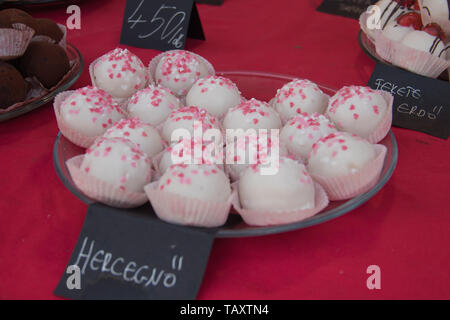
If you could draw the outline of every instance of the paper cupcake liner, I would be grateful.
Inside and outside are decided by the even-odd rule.
[[[67,29],[64,25],[60,24],[57,24],[60,29],[63,33],[63,37],[58,44],[59,45],[63,48],[66,49],[67,37]],[[56,43],[53,39],[47,36],[43,35],[36,35],[32,38],[31,42],[38,41],[46,41],[53,44]]]
[[[364,193],[371,189],[377,182],[384,164],[385,156],[386,158],[387,148],[383,145],[376,144],[378,145],[374,145],[376,157],[361,170],[354,174],[350,174],[338,177],[328,178],[312,174],[311,175],[317,182],[323,186],[327,193],[330,200],[332,201],[349,199]]]
[[[389,132],[391,128],[392,124],[393,112],[393,105],[394,99],[393,95],[388,92],[381,90],[376,90],[384,99],[386,101],[387,109],[383,118],[376,129],[365,139],[372,144],[375,144],[379,142],[384,139]]]
[[[421,15],[423,24],[424,26],[430,23],[434,22],[438,24],[442,29],[445,33],[447,40],[450,36],[450,20],[448,19],[434,19],[429,16],[426,10],[423,9],[423,0],[418,0]]]
[[[440,58],[427,52],[421,51],[407,46],[397,41],[390,40],[381,33],[376,36],[376,51],[382,58],[391,63],[414,73],[433,78],[437,78],[440,74],[450,67],[450,61],[443,58]]]
[[[326,193],[323,187],[315,181],[314,185],[315,191],[315,207],[311,209],[297,210],[269,211],[263,211],[251,210],[242,208],[238,196],[233,199],[233,207],[241,216],[248,225],[255,226],[277,225],[293,223],[301,221],[313,216],[321,211],[328,206],[329,201]]]
[[[208,202],[190,198],[163,191],[158,190],[158,182],[154,182],[144,187],[146,193],[157,216],[162,220],[170,223],[193,226],[206,227],[217,227],[225,224],[229,214],[234,193],[232,193],[227,201],[223,202]]]
[[[88,197],[113,207],[122,208],[131,208],[140,206],[148,201],[146,194],[144,193],[125,191],[99,179],[83,172],[80,168],[84,157],[84,155],[79,155],[67,160],[66,164],[72,178],[76,186]]]
[[[33,29],[23,24],[13,24],[13,28],[4,28],[0,29],[0,60],[11,60],[19,57],[24,54],[35,32]]]
[[[73,129],[65,122],[63,117],[60,112],[60,108],[63,101],[74,92],[74,90],[70,90],[61,93],[56,96],[53,105],[58,127],[62,134],[69,140],[76,145],[81,147],[86,148],[93,144],[93,143],[98,136],[89,137],[82,134]]]
[[[208,70],[210,75],[215,75],[215,70],[211,63],[203,57],[197,54],[190,51],[184,50],[170,50],[159,54],[152,59],[149,64],[148,69],[149,74],[149,78],[154,79],[154,81],[157,85],[155,75],[157,66],[159,62],[163,57],[165,55],[168,53],[177,52],[182,51],[187,52],[193,55],[201,61],[204,62]],[[185,99],[185,95],[181,94],[178,94],[174,92],[174,93],[181,101],[184,106],[186,103]]]

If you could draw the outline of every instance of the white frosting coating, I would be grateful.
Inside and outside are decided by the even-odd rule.
[[[151,158],[164,149],[164,145],[162,140],[158,132],[155,128],[148,124],[143,122],[136,118],[130,119],[123,119],[115,124],[110,128],[107,131],[104,135],[105,138],[111,138],[118,137],[128,139],[135,143],[139,148]]]
[[[443,52],[441,51],[445,48],[445,44],[439,39],[435,36],[431,35],[424,31],[414,30],[406,35],[400,42],[407,46],[415,49],[420,51],[429,52],[437,56]],[[445,54],[443,54],[443,58],[445,58]]]
[[[253,98],[243,102],[233,108],[229,109],[223,121],[223,127],[226,129],[241,130],[254,129],[278,129],[282,127],[281,120],[277,112],[266,103]]]
[[[306,160],[311,150],[314,143],[321,138],[337,131],[335,125],[330,122],[325,116],[316,113],[310,116],[298,116],[290,119],[282,129],[280,135],[281,142],[286,146],[289,153],[299,160],[304,161]]]
[[[281,158],[279,168],[277,173],[273,175],[261,175],[258,165],[249,166],[241,176],[238,188],[239,192],[240,202],[243,208],[248,209],[266,211],[297,210],[304,209],[310,209],[315,207],[315,195],[314,184],[312,179],[306,170],[304,165],[294,160],[287,158]]]
[[[375,158],[376,154],[373,145],[357,136],[349,133],[341,132],[339,133],[333,133],[324,138],[321,138],[313,147],[313,149],[309,156],[308,163],[308,169],[311,174],[318,175],[327,178],[336,177],[356,173],[366,166],[371,161]]]
[[[139,58],[126,49],[115,48],[116,49],[102,56],[95,63],[93,67],[93,72],[95,79],[95,85],[111,94],[114,97],[122,99],[131,97],[137,91],[146,87],[149,80],[145,66]]]
[[[163,87],[150,85],[150,86],[137,92],[133,95],[128,103],[127,109],[130,117],[136,117],[143,121],[152,125],[157,126],[165,121],[173,110],[180,108],[182,105],[179,99],[168,89]]]
[[[209,202],[226,202],[231,194],[231,188],[229,180],[223,171],[214,165],[203,164],[197,165],[193,164],[189,165],[183,164],[177,164],[170,167],[159,180],[158,189],[182,196]]]
[[[214,116],[221,117],[226,113],[228,109],[237,106],[241,101],[241,95],[236,85],[229,79],[219,76],[212,75],[208,77],[197,80],[189,91],[186,97],[186,104],[201,107],[205,109]]]
[[[328,104],[329,96],[322,92],[322,90],[314,83],[306,79],[296,79],[284,85],[281,89],[277,90],[275,98],[273,102],[275,108],[280,115],[283,122],[287,122],[291,118],[303,114],[324,113]]]
[[[203,134],[209,129],[219,129],[219,123],[217,119],[211,115],[204,109],[194,106],[190,106],[188,107],[183,107],[173,111],[168,118],[164,123],[162,130],[162,136],[164,140],[170,143],[173,142],[179,142],[177,141],[172,141],[172,133],[177,129],[182,128],[187,129],[192,137],[194,137],[194,130],[197,129],[197,126],[201,126],[202,131],[203,129]]]
[[[384,30],[382,31],[385,36],[390,39],[394,41],[400,41],[410,32],[415,29],[412,27],[407,27],[399,25],[398,25],[396,21],[390,21],[386,26]]]
[[[353,133],[363,138],[367,138],[376,129],[383,119],[388,107],[386,102],[381,94],[370,88],[357,86],[342,87],[330,100],[327,111],[327,115],[335,124],[338,130]]]
[[[449,20],[449,12],[448,1],[446,0],[423,0],[422,5],[424,9],[430,16],[433,20],[437,19],[442,20]]]
[[[117,121],[126,117],[113,97],[103,90],[91,87],[84,87],[77,90],[67,97],[62,103],[60,107],[60,112],[64,120],[72,129],[85,136],[92,137],[100,136],[111,126]]]
[[[277,163],[281,157],[285,157],[288,155],[286,147],[278,140],[272,141],[271,137],[266,135],[261,134],[257,136],[243,136],[235,141],[228,141],[226,146],[225,157],[227,171],[232,181],[239,180],[241,175],[246,169],[250,165],[261,163],[266,164]]]
[[[178,50],[180,51],[175,51],[167,52],[161,59],[156,67],[155,76],[156,83],[170,89],[178,96],[186,95],[196,80],[200,78],[208,76],[209,72],[206,63],[188,51]]]
[[[127,139],[119,138],[101,138],[88,148],[81,164],[81,168],[84,172],[97,178],[103,181],[111,184],[125,191],[138,192],[143,192],[143,188],[151,179],[151,167],[150,158],[138,148],[136,144]]]

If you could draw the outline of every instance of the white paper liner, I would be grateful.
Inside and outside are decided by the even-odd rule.
[[[420,13],[422,18],[423,25],[425,26],[430,23],[437,23],[442,29],[445,33],[447,40],[450,36],[450,20],[448,19],[433,19],[428,15],[427,11],[423,9],[423,0],[418,0],[419,5],[420,9]]]
[[[225,224],[229,214],[234,193],[230,195],[228,200],[224,202],[208,202],[182,196],[165,191],[158,190],[158,186],[159,182],[153,182],[144,187],[146,193],[157,216],[162,220],[170,223],[193,226],[206,227],[217,227]]]
[[[98,136],[89,137],[84,135],[73,129],[65,122],[60,110],[61,105],[65,99],[75,92],[74,90],[70,90],[61,93],[56,96],[54,102],[53,107],[57,122],[58,127],[62,134],[69,140],[76,145],[81,147],[86,148],[93,144],[93,143]]]
[[[35,32],[33,29],[23,24],[15,23],[17,24],[13,24],[13,28],[0,28],[0,60],[11,60],[21,56],[24,54]]]
[[[60,29],[63,33],[63,37],[62,38],[58,44],[59,45],[63,48],[66,49],[67,37],[67,29],[64,25],[60,24],[57,24]],[[53,44],[57,43],[51,38],[47,36],[43,35],[36,35],[32,38],[31,42],[38,41],[46,41]]]
[[[319,175],[311,174],[314,179],[323,186],[327,193],[330,200],[332,201],[349,199],[364,193],[371,189],[377,182],[381,173],[386,155],[388,149],[383,145],[377,144],[373,146],[375,147],[376,157],[362,169],[359,172],[338,177],[330,178],[323,177]]]
[[[321,211],[328,206],[329,202],[327,195],[323,187],[318,183],[314,181],[315,195],[315,207],[311,209],[297,210],[267,211],[259,211],[242,208],[237,194],[233,200],[233,207],[241,216],[248,225],[255,226],[279,225],[293,223],[301,221],[313,216]]]
[[[444,58],[440,58],[427,52],[422,51],[406,46],[398,41],[394,41],[384,36],[382,32],[377,34],[375,41],[377,55],[397,66],[405,69],[414,73],[433,78],[437,78],[440,74],[450,67],[450,62]]]
[[[76,186],[87,196],[100,202],[113,207],[122,208],[131,208],[140,206],[148,201],[146,194],[143,192],[137,192],[125,191],[84,172],[80,168],[85,155],[79,155],[67,160],[66,164],[73,180]]]
[[[154,79],[155,84],[156,83],[156,79],[155,75],[157,66],[159,62],[163,57],[165,55],[168,53],[183,51],[183,52],[187,52],[193,55],[201,61],[204,62],[208,70],[210,76],[211,75],[215,75],[215,70],[211,63],[203,57],[197,54],[190,51],[184,50],[170,50],[159,54],[152,59],[149,64],[148,69],[149,74],[149,78]],[[179,98],[183,105],[187,104],[186,103],[185,98],[186,95],[182,95],[178,94],[175,92],[172,93]]]
[[[394,99],[393,95],[388,92],[381,90],[375,90],[383,97],[386,102],[387,108],[382,120],[377,127],[366,139],[368,141],[373,144],[377,143],[384,139],[389,132],[391,128],[392,124],[393,111],[393,105]]]

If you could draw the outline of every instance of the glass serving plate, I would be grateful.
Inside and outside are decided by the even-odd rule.
[[[84,66],[83,58],[81,54],[78,49],[67,42],[66,46],[66,50],[69,60],[73,62],[74,66],[66,80],[58,86],[39,99],[26,104],[21,107],[0,115],[0,122],[8,120],[29,112],[52,101],[55,96],[59,93],[68,89],[77,81],[81,74]]]
[[[320,213],[303,221],[284,225],[257,227],[249,226],[236,214],[230,214],[229,218],[224,226],[217,229],[216,237],[238,237],[266,235],[294,230],[309,227],[336,218],[357,208],[374,196],[387,182],[391,177],[396,166],[398,155],[398,150],[396,140],[392,130],[387,137],[380,143],[386,146],[388,151],[382,171],[379,180],[375,186],[367,192],[349,200],[330,202],[329,206]],[[268,101],[274,97],[277,89],[282,87],[286,83],[294,79],[294,77],[290,76],[257,72],[237,71],[230,71],[228,72],[218,72],[218,74],[229,78],[237,84],[244,97],[249,98],[253,97],[261,100]],[[76,196],[82,201],[88,204],[94,203],[95,201],[87,197],[75,186],[65,163],[69,159],[77,155],[84,153],[84,149],[76,146],[59,133],[54,144],[53,155],[54,166],[59,177],[65,186]],[[320,86],[323,91],[328,94],[333,95],[335,90],[322,86]],[[155,219],[158,219],[152,210],[149,208],[149,216]]]
[[[376,50],[375,45],[367,36],[361,29],[358,35],[358,40],[359,44],[362,49],[370,58],[376,62],[380,62],[391,65],[393,65],[383,59],[377,54]]]

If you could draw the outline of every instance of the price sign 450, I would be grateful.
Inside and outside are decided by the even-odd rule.
[[[129,16],[127,20],[130,25],[130,29],[134,29],[139,23],[148,23],[151,27],[150,32],[145,34],[143,33],[138,34],[139,39],[146,39],[153,36],[157,37],[158,35],[161,41],[167,41],[168,44],[172,44],[174,47],[178,48],[182,47],[185,35],[181,33],[183,29],[182,25],[186,18],[186,13],[173,6],[167,6],[162,4],[152,17],[150,21],[147,21],[143,15],[139,13],[145,0],[141,0],[138,6],[131,16]]]

